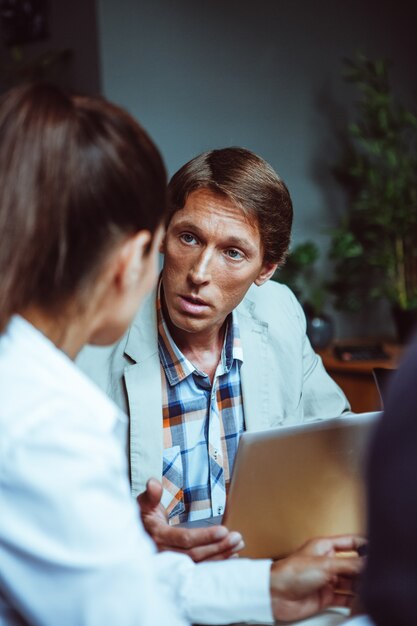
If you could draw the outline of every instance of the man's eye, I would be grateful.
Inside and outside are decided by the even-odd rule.
[[[242,253],[238,250],[234,249],[228,249],[226,253],[228,257],[234,260],[239,260],[243,258],[243,257]]]
[[[188,244],[192,244],[196,243],[196,239],[192,234],[188,233],[183,233],[180,237],[180,238],[183,242]]]

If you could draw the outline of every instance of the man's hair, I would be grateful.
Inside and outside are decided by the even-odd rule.
[[[111,248],[125,237],[144,229],[153,233],[164,218],[167,204],[166,173],[160,154],[150,138],[129,114],[101,98],[70,96],[51,86],[35,84],[17,87],[6,94],[0,103],[0,333],[4,329],[11,315],[33,304],[47,310],[58,310],[62,304],[76,296],[80,301],[100,270],[102,261]]]
[[[249,150],[237,147],[207,151],[189,161],[174,174],[169,184],[169,195],[170,201],[168,217],[168,223],[174,213],[183,208],[190,194],[200,189],[206,189],[221,196],[225,196],[242,209],[250,219],[254,219],[259,228],[263,247],[264,261],[281,264],[285,259],[289,246],[293,215],[292,202],[286,185],[267,162]]]

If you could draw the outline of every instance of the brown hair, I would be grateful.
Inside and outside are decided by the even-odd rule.
[[[206,188],[217,194],[226,196],[252,218],[256,219],[260,232],[265,262],[283,263],[289,247],[293,215],[292,202],[286,185],[267,162],[252,152],[244,148],[232,147],[203,153],[187,163],[176,172],[169,183],[170,201],[168,222],[174,213],[183,208],[190,193],[199,189]]]
[[[15,88],[3,97],[0,106],[0,331],[4,329],[11,315],[33,303],[47,310],[54,310],[77,293],[79,298],[97,274],[101,262],[112,246],[124,236],[143,230],[154,232],[163,218],[166,208],[166,173],[160,154],[148,135],[125,111],[103,99],[68,95],[53,87],[44,85],[27,85]]]

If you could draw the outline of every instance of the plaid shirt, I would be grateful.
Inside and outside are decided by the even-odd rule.
[[[224,512],[227,491],[240,436],[244,429],[244,420],[240,376],[240,367],[243,361],[237,317],[235,311],[229,316],[221,358],[215,373],[212,386],[208,376],[194,367],[192,363],[183,355],[172,339],[162,314],[159,293],[157,303],[159,342],[159,354],[161,365],[163,411],[163,494],[162,503],[167,509],[170,523],[174,524],[219,515]]]

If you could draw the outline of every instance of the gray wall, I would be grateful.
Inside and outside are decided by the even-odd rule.
[[[371,56],[385,56],[392,59],[392,74],[395,86],[408,99],[415,84],[417,53],[416,21],[410,10],[411,2],[371,2],[322,0],[315,2],[260,0],[99,0],[98,5],[103,88],[105,95],[128,108],[147,128],[163,152],[170,173],[199,152],[214,147],[241,145],[253,150],[268,160],[289,185],[295,208],[294,242],[313,237],[326,252],[327,236],[323,233],[336,223],[343,211],[344,198],[332,180],[330,169],[338,154],[337,130],[343,127],[352,94],[341,78],[341,59],[360,49]],[[365,316],[349,319],[338,318],[338,334],[391,332],[389,313],[383,309],[369,323]]]

